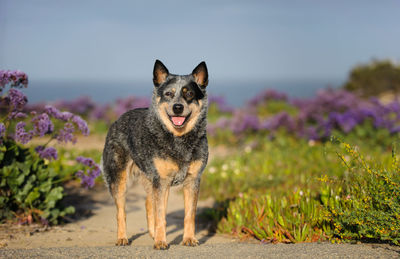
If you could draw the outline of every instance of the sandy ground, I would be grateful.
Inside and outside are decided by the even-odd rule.
[[[321,243],[286,244],[264,244],[255,241],[244,243],[230,237],[208,232],[208,223],[200,220],[196,222],[197,231],[196,236],[200,242],[200,247],[185,247],[181,245],[183,230],[183,198],[178,188],[172,188],[168,205],[167,224],[167,240],[171,245],[168,251],[157,251],[152,248],[153,241],[148,234],[146,224],[144,202],[145,204],[145,194],[141,186],[136,184],[128,191],[127,208],[127,233],[131,244],[126,247],[116,247],[116,211],[113,201],[104,186],[97,186],[91,190],[86,190],[71,186],[71,190],[75,190],[66,202],[75,204],[77,211],[78,218],[67,224],[47,229],[39,228],[34,226],[26,227],[11,225],[0,225],[0,258],[400,258],[400,247],[378,244],[331,244],[327,242]],[[199,210],[212,206],[212,200],[199,201]]]
[[[116,209],[113,201],[110,195],[104,186],[98,186],[91,190],[87,190],[80,188],[74,188],[75,192],[64,202],[74,204],[80,218],[76,219],[72,219],[73,222],[60,226],[53,227],[48,229],[10,225],[3,225],[0,229],[0,240],[1,246],[11,248],[22,248],[77,247],[113,246],[116,240]],[[128,190],[126,211],[127,215],[127,232],[128,238],[132,246],[141,245],[152,246],[153,241],[148,234],[145,213],[145,193],[142,187],[137,182]],[[183,201],[183,196],[179,191],[179,187],[172,188],[168,204],[167,217],[167,241],[172,245],[178,244],[182,241],[184,212]],[[232,242],[233,239],[213,234],[208,232],[209,225],[198,220],[197,224],[197,237],[201,243],[217,243]],[[204,208],[212,206],[211,200],[200,201],[198,207],[200,212]]]

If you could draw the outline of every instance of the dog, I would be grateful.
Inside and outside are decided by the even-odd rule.
[[[125,113],[115,122],[110,126],[106,139],[102,159],[103,176],[116,205],[117,211],[117,246],[128,245],[126,229],[125,199],[127,188],[127,184],[132,177],[138,178],[143,185],[147,195],[145,203],[147,220],[148,232],[154,240],[154,249],[164,250],[169,248],[166,238],[166,210],[170,186],[183,184],[184,206],[185,207],[183,245],[196,247],[199,243],[195,236],[195,217],[201,176],[208,160],[208,145],[206,131],[207,119],[206,121],[208,103],[206,89],[208,82],[208,71],[205,61],[201,62],[189,75],[180,75],[170,74],[165,65],[160,61],[156,59],[153,71],[153,81],[154,85],[152,100],[150,107],[131,110]]]

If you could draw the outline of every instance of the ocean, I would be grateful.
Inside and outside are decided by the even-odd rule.
[[[45,80],[38,80],[30,79],[28,88],[23,90],[27,95],[30,104],[41,102],[49,102],[59,100],[71,100],[81,96],[89,96],[96,102],[104,104],[115,100],[119,98],[124,98],[128,96],[150,97],[153,89],[152,80],[142,81],[137,80],[132,82],[90,81]],[[207,88],[209,95],[218,96],[223,96],[228,104],[233,107],[238,107],[246,103],[247,101],[266,89],[273,89],[287,94],[291,97],[302,98],[313,97],[319,89],[326,88],[335,88],[339,87],[343,84],[343,80],[335,79],[306,79],[258,80],[237,80],[233,81],[225,80],[215,80],[211,79]]]

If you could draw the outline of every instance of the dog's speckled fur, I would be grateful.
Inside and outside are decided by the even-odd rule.
[[[185,211],[183,245],[195,246],[199,243],[195,237],[194,222],[201,175],[206,165],[208,157],[208,148],[206,132],[207,97],[206,88],[208,81],[208,74],[206,65],[203,61],[193,70],[192,74],[182,76],[170,74],[168,70],[158,59],[154,64],[153,77],[154,87],[151,107],[131,110],[122,115],[110,128],[107,136],[102,159],[102,165],[104,177],[117,206],[117,214],[118,232],[116,245],[127,245],[125,210],[125,196],[128,180],[134,176],[139,177],[147,193],[146,208],[149,233],[154,239],[154,249],[165,249],[169,247],[166,241],[166,223],[165,218],[168,195],[170,186],[174,185],[183,184]],[[178,116],[186,117],[184,124],[180,126],[173,125],[170,116],[177,116],[175,107],[176,103],[184,107]]]

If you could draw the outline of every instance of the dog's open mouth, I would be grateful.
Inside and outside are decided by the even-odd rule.
[[[176,128],[178,128],[183,127],[186,122],[188,119],[190,115],[189,113],[189,115],[185,117],[183,116],[169,116],[171,121]]]

